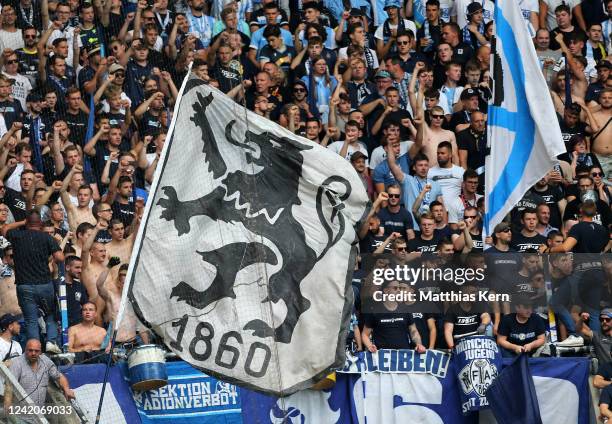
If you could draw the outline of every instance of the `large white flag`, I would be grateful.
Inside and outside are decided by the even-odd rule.
[[[493,101],[489,106],[488,121],[488,142],[491,150],[486,160],[485,189],[485,234],[490,235],[493,229],[532,186],[554,166],[556,156],[565,151],[554,107],[544,78],[542,74],[533,43],[526,29],[517,0],[498,0],[495,4],[495,44],[491,64],[491,73],[494,80]]]
[[[364,213],[368,198],[363,183],[348,161],[310,141],[292,133],[273,122],[247,110],[198,78],[191,77],[184,85],[167,144],[164,149],[145,215],[145,221],[135,245],[129,273],[129,299],[138,317],[184,360],[214,376],[258,390],[279,395],[286,395],[310,385],[343,363],[346,332],[352,307],[351,277],[355,261],[356,224]]]

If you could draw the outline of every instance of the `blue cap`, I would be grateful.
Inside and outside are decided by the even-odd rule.
[[[399,9],[401,6],[400,7],[400,2],[397,0],[386,0],[384,4],[384,10],[394,7]]]
[[[612,308],[605,308],[601,311],[600,316],[600,317],[604,316],[608,318],[612,318]]]

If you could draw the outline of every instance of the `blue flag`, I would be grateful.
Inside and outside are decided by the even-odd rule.
[[[522,354],[509,366],[503,369],[502,371],[489,387],[486,395],[490,406],[498,424],[542,424],[536,391],[532,375],[529,368],[527,355]]]
[[[557,163],[556,157],[565,150],[553,103],[548,93],[548,87],[540,68],[539,60],[517,1],[513,0],[497,0],[495,4],[495,37],[492,50],[491,73],[494,81],[493,100],[488,109],[488,143],[491,154],[486,158],[485,183],[485,201],[484,234],[491,235],[494,228],[521,199],[525,193]]]

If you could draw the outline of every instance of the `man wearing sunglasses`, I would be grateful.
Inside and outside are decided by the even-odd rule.
[[[599,322],[601,327],[601,331],[594,331],[589,327],[582,325],[581,335],[592,344],[595,350],[595,354],[600,363],[598,371],[593,382],[596,388],[602,389],[610,385],[612,381],[612,308],[604,308],[599,315]],[[580,314],[580,322],[590,318],[587,313]]]
[[[385,230],[385,234],[390,235],[397,232],[408,240],[414,238],[413,221],[411,214],[401,205],[401,188],[399,184],[392,184],[387,189],[388,200],[387,207],[381,209],[378,213],[381,223]]]

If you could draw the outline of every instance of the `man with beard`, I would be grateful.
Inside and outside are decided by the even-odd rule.
[[[189,0],[187,3],[189,8],[186,14],[186,17],[190,25],[189,28],[189,32],[195,34],[197,38],[201,41],[204,48],[207,48],[211,43],[215,21],[212,17],[204,13],[205,5],[204,0]]]
[[[599,93],[599,102],[601,109],[593,113],[594,122],[592,127],[587,127],[587,131],[590,131],[593,135],[591,139],[591,150],[597,157],[602,166],[602,170],[606,176],[612,175],[612,88],[606,88]]]
[[[438,165],[429,169],[427,177],[439,183],[441,187],[443,196],[446,199],[451,199],[457,197],[461,194],[461,187],[465,170],[461,167],[452,163],[452,157],[453,153],[452,148],[452,144],[448,141],[439,142],[437,149],[437,157]]]
[[[550,209],[550,225],[560,230],[562,223],[561,218],[567,205],[563,190],[560,185],[553,185],[548,182],[556,176],[553,171],[551,171],[541,179],[531,188],[531,192],[536,194],[543,198],[546,204]]]
[[[544,28],[540,28],[536,33],[535,41],[536,53],[542,65],[542,70],[545,78],[549,86],[551,85],[555,73],[554,69],[560,60],[562,55],[560,51],[550,50],[550,32]]]
[[[81,322],[82,318],[82,306],[89,301],[87,290],[81,281],[82,262],[80,258],[76,256],[68,256],[65,261],[65,273],[66,293],[68,317],[69,326],[75,325]]]
[[[537,207],[536,211],[537,213],[538,223],[536,227],[536,231],[542,236],[547,237],[550,233],[559,231],[559,228],[550,225],[551,209],[548,204],[542,204]]]
[[[593,345],[595,349],[595,353],[600,363],[600,370],[595,377],[593,382],[596,387],[602,389],[610,384],[612,375],[612,322],[612,308],[605,308],[600,312],[599,319],[601,327],[600,331],[594,331],[586,325],[581,325],[581,335]],[[580,323],[589,319],[591,317],[586,313],[580,314]],[[611,376],[607,378],[597,378],[604,375],[604,370],[606,370],[606,376]],[[602,364],[607,364],[605,369],[601,369]]]
[[[24,47],[17,49],[16,52],[19,63],[19,72],[28,78],[32,86],[36,88],[38,76],[38,64],[39,62],[37,44],[37,31],[35,27],[27,26],[22,31],[22,35],[24,43]]]

